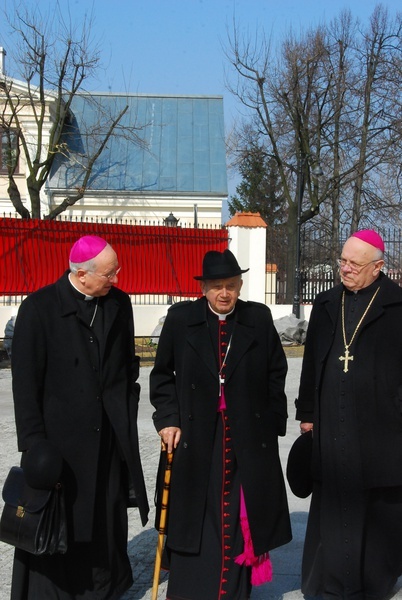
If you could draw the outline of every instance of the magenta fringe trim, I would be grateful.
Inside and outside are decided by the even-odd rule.
[[[255,556],[251,536],[244,499],[243,491],[241,488],[241,499],[240,520],[242,532],[244,540],[244,552],[235,558],[235,562],[240,565],[244,564],[247,566],[251,566],[251,585],[256,586],[261,585],[272,580],[273,571],[272,566],[268,552],[258,557]]]

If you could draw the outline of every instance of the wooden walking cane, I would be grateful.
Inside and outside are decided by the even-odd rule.
[[[159,581],[163,549],[164,538],[166,531],[166,526],[168,503],[173,456],[173,452],[167,452],[167,458],[163,484],[163,488],[161,504],[161,508],[158,531],[159,532],[157,544],[154,572],[152,592],[151,600],[157,600]],[[166,451],[166,446],[162,441],[162,451]]]

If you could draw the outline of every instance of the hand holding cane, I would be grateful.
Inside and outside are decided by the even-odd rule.
[[[163,549],[164,538],[166,530],[166,525],[168,504],[170,484],[172,463],[173,459],[173,452],[167,452],[167,459],[164,477],[159,524],[158,531],[159,532],[157,544],[154,572],[152,592],[151,600],[157,600],[160,573]],[[166,446],[162,440],[162,452],[166,452]]]

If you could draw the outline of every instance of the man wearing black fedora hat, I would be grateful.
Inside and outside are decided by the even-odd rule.
[[[153,417],[156,428],[168,450],[174,452],[169,503],[166,546],[170,572],[167,596],[168,600],[211,600],[225,597],[231,600],[243,600],[250,596],[251,586],[269,581],[273,575],[268,551],[291,540],[288,506],[278,450],[278,437],[286,432],[287,408],[284,388],[287,365],[285,356],[268,308],[264,304],[239,300],[243,275],[249,269],[241,269],[235,257],[228,249],[223,252],[211,251],[204,256],[202,275],[198,276],[203,296],[198,300],[178,303],[169,309],[161,334],[154,368],[151,374],[151,401],[155,409]]]

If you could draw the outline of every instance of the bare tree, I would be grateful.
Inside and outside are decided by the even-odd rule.
[[[381,198],[377,197],[375,203],[370,202],[370,187],[372,191],[378,179],[391,165],[400,164],[402,151],[401,142],[401,118],[402,98],[400,86],[402,61],[402,28],[401,15],[390,21],[387,9],[377,5],[373,13],[367,30],[363,32],[362,41],[356,48],[356,59],[358,74],[356,82],[360,79],[361,83],[354,90],[356,113],[361,115],[355,132],[360,137],[359,152],[353,194],[352,221],[352,230],[357,229],[365,211],[383,207]]]
[[[8,155],[12,158],[7,162],[8,190],[9,196],[17,212],[24,218],[41,218],[41,192],[58,157],[67,161],[80,160],[80,179],[59,205],[52,208],[44,218],[52,219],[83,197],[94,173],[94,165],[111,137],[121,135],[132,139],[134,143],[142,144],[137,124],[121,127],[123,117],[128,109],[128,105],[122,106],[114,113],[97,102],[95,109],[97,118],[93,120],[83,135],[93,143],[84,146],[81,154],[75,153],[73,160],[68,145],[75,134],[70,125],[74,121],[73,104],[76,97],[83,93],[85,81],[92,77],[99,65],[99,52],[91,41],[92,18],[88,18],[78,27],[63,18],[60,6],[56,2],[52,16],[42,17],[39,6],[32,10],[19,8],[5,15],[14,35],[18,38],[13,60],[14,68],[19,68],[20,80],[0,74],[0,129],[3,133],[3,151],[5,142],[10,144]],[[15,176],[15,168],[18,163],[19,153],[24,157],[27,171],[26,183],[31,204],[30,209],[24,206]]]
[[[304,197],[309,200],[300,216],[301,222],[305,222],[318,213],[320,203],[327,197],[324,189],[319,187],[314,168],[320,158],[320,131],[317,127],[321,97],[325,92],[324,88],[318,96],[316,83],[319,72],[320,58],[324,48],[320,34],[309,35],[303,43],[295,41],[291,36],[283,43],[283,56],[275,60],[271,55],[269,43],[264,39],[260,45],[240,38],[235,27],[227,56],[239,75],[237,87],[229,86],[231,90],[251,112],[255,130],[262,139],[268,153],[276,163],[281,183],[282,193],[287,205],[287,248],[285,269],[288,274],[295,270],[296,244],[296,233],[298,226],[300,198]],[[293,289],[288,285],[287,290],[288,302],[293,296]]]
[[[297,38],[291,33],[284,39],[275,55],[263,35],[262,41],[241,38],[236,26],[230,36],[226,55],[238,75],[237,85],[229,85],[229,89],[248,108],[256,136],[277,163],[282,182],[282,189],[288,206],[287,237],[289,251],[286,273],[293,273],[296,257],[296,234],[304,222],[326,231],[330,240],[328,260],[333,264],[339,245],[340,228],[347,223],[353,231],[360,225],[369,225],[381,210],[391,211],[399,204],[400,194],[397,178],[391,192],[389,180],[401,163],[402,149],[402,95],[399,83],[401,79],[401,18],[398,14],[392,21],[384,7],[376,6],[366,30],[346,11],[327,25],[321,25],[302,34]],[[315,175],[318,162],[323,172],[320,178]],[[288,302],[293,295],[292,287],[288,286]]]

